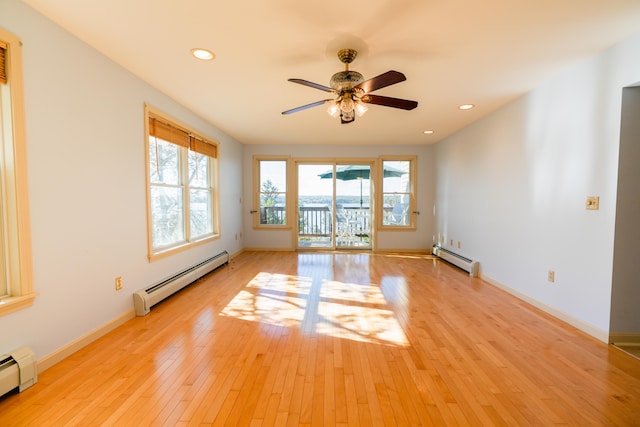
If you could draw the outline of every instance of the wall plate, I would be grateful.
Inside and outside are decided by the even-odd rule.
[[[585,205],[587,210],[599,210],[599,196],[588,196]]]

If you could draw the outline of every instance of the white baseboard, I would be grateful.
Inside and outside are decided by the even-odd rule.
[[[272,252],[292,252],[296,250],[292,248],[286,248],[278,247],[280,248],[259,247],[246,247],[242,250],[246,251],[255,252],[263,252],[267,251]]]
[[[398,254],[417,255],[415,254],[422,255],[431,255],[431,248],[397,248],[393,249],[387,248],[376,248],[372,251],[377,254]]]
[[[609,332],[596,327],[584,321],[546,304],[508,286],[490,277],[480,273],[480,278],[492,285],[497,287],[522,300],[540,309],[562,321],[571,325],[585,333],[605,343],[609,343]]]
[[[229,259],[233,259],[237,257],[242,254],[245,250],[246,249],[240,249],[240,250],[231,254],[230,253]]]
[[[37,368],[38,374],[42,372],[66,358],[121,325],[135,317],[135,311],[132,307],[132,309],[112,320],[98,327],[49,354],[43,357],[37,361]]]

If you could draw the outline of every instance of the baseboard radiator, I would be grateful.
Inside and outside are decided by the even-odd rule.
[[[470,276],[477,277],[479,272],[479,262],[470,259],[438,246],[434,246],[432,252],[435,256],[468,272]]]
[[[37,382],[37,371],[35,355],[32,350],[27,347],[22,347],[8,354],[0,355],[0,396],[1,396],[17,388],[20,392],[33,385]]]
[[[147,288],[137,291],[133,294],[135,311],[137,316],[144,316],[150,312],[151,307],[210,272],[228,263],[230,259],[228,251],[224,251],[219,254],[203,261],[177,273]]]

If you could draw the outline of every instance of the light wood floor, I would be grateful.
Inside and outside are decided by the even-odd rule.
[[[257,253],[244,253],[219,270],[153,308],[148,316],[134,319],[41,374],[37,386],[0,400],[0,426],[105,425],[212,425],[228,426],[437,425],[441,426],[538,425],[640,425],[640,360],[594,339],[495,288],[452,267],[429,258],[363,254]]]

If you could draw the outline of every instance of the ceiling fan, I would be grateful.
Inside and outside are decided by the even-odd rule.
[[[301,79],[292,78],[287,80],[334,94],[337,97],[319,101],[282,112],[283,116],[325,104],[329,105],[328,113],[334,117],[340,116],[341,124],[353,123],[356,113],[360,116],[368,110],[366,104],[373,104],[407,110],[411,110],[417,107],[418,102],[409,100],[370,94],[371,92],[406,80],[405,74],[392,70],[365,81],[361,73],[349,70],[349,65],[357,55],[357,51],[352,49],[341,49],[338,53],[338,57],[345,66],[345,70],[334,74],[331,78],[329,87]]]

